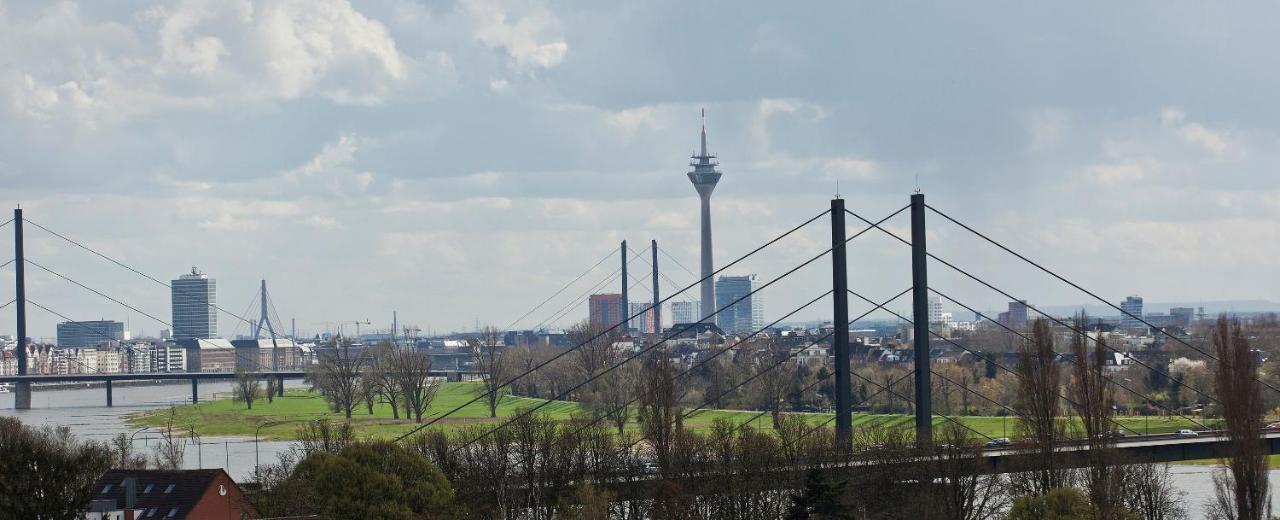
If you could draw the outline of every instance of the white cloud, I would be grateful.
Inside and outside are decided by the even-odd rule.
[[[490,47],[503,49],[517,69],[553,68],[564,60],[568,47],[561,32],[559,19],[544,6],[534,3],[524,3],[522,13],[510,16],[509,6],[493,0],[466,0],[461,6],[471,18],[475,27],[474,37],[480,42]]]
[[[1241,158],[1245,153],[1244,147],[1232,137],[1229,131],[1212,129],[1200,123],[1188,120],[1185,111],[1179,107],[1166,107],[1161,110],[1160,117],[1161,124],[1165,127],[1174,130],[1183,141],[1197,146],[1209,152],[1219,158]]]
[[[1086,172],[1089,177],[1098,183],[1111,185],[1141,181],[1147,177],[1149,164],[1145,165],[1139,161],[1128,161],[1119,163],[1104,163],[1094,164],[1086,167]]]

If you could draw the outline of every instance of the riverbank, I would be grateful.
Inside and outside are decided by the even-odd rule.
[[[262,439],[295,440],[298,423],[310,420],[345,420],[342,414],[333,412],[320,394],[304,389],[293,389],[272,402],[262,399],[255,402],[252,410],[228,398],[175,407],[175,426],[185,430],[192,426],[200,436],[252,436],[257,432]],[[451,428],[475,424],[497,423],[515,415],[521,410],[545,404],[538,410],[554,419],[567,420],[584,411],[579,403],[566,401],[550,402],[541,399],[507,396],[500,401],[496,418],[490,418],[487,406],[482,402],[470,403],[432,427]],[[411,420],[393,418],[390,407],[384,403],[377,403],[371,415],[362,404],[354,411],[351,421],[358,435],[375,439],[393,438],[419,426]],[[771,421],[769,416],[750,411],[722,410],[700,410],[684,421],[685,426],[695,430],[709,429],[718,418],[740,424],[750,421],[753,427],[769,428]],[[479,382],[446,383],[441,388],[423,420],[448,412],[474,398],[480,389]],[[967,416],[955,418],[979,434],[991,437],[1015,437],[1017,420],[1010,417]],[[1121,417],[1116,420],[1134,433],[1167,433],[1192,426],[1186,419],[1159,417]],[[171,412],[166,408],[129,414],[127,420],[134,428],[163,426]],[[894,426],[911,424],[913,417],[905,415],[855,414],[855,427],[876,424]],[[814,425],[830,420],[831,414],[808,413],[798,414]],[[937,416],[935,424],[940,426],[948,420]]]

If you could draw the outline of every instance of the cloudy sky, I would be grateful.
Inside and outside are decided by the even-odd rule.
[[[628,238],[636,250],[652,239],[689,268],[697,263],[697,200],[684,174],[697,141],[699,108],[707,109],[711,144],[726,172],[714,199],[717,260],[722,263],[825,209],[837,186],[854,211],[877,218],[901,207],[918,186],[929,202],[1079,280],[1110,300],[1137,292],[1153,302],[1276,298],[1280,252],[1280,40],[1274,30],[1280,4],[1073,3],[1069,6],[833,2],[796,8],[779,2],[346,1],[0,2],[0,201],[24,207],[28,218],[165,280],[196,266],[218,278],[220,304],[238,313],[250,303],[260,278],[268,279],[279,313],[306,331],[325,330],[325,322],[369,320],[385,328],[392,312],[429,330],[467,329],[477,322],[507,325]],[[28,257],[167,321],[168,290],[30,228]],[[930,249],[1036,303],[1071,304],[1087,298],[1024,268],[935,217],[930,220]],[[28,294],[33,300],[76,319],[127,319],[133,331],[153,334],[165,326],[31,267]],[[871,233],[850,243],[851,283],[869,296],[883,299],[910,285],[907,249]],[[730,271],[770,279],[830,245],[825,220]],[[825,259],[766,290],[768,314],[775,318],[825,290],[831,267]],[[930,283],[984,309],[998,309],[1006,299],[934,265]],[[602,268],[518,325],[534,325],[609,272]],[[51,336],[57,316],[31,309],[32,335]],[[13,306],[0,311],[0,333],[12,333]],[[818,319],[826,308],[814,306],[796,316]],[[0,270],[3,286],[12,288],[13,266]],[[667,273],[680,284],[692,278],[674,266]],[[223,315],[222,333],[235,331],[236,319]],[[899,216],[891,228],[905,232],[909,221]]]

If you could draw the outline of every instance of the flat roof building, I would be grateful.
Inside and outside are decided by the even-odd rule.
[[[171,282],[172,338],[178,340],[197,338],[218,338],[216,307],[216,280],[192,267],[191,273],[182,275]]]
[[[124,340],[124,323],[110,320],[99,320],[97,321],[70,321],[58,323],[56,327],[57,336],[56,345],[61,348],[84,347],[115,343]]]

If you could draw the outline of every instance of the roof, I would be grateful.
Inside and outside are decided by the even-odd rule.
[[[126,478],[133,477],[137,479],[135,509],[143,509],[140,519],[184,518],[199,502],[201,498],[220,476],[226,477],[226,473],[220,469],[204,469],[202,470],[110,470],[98,479],[94,490],[96,494],[92,500],[114,500],[118,507],[126,507],[126,489],[124,482]],[[177,508],[174,517],[167,516],[173,508]],[[156,509],[151,515],[151,507]]]

